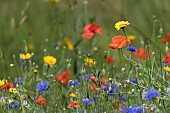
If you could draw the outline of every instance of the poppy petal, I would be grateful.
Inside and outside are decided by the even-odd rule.
[[[109,45],[110,48],[115,49],[120,45],[118,44],[113,44],[113,43]]]
[[[92,25],[93,24],[89,24],[84,27],[84,32],[91,32],[90,29],[90,28]]]
[[[123,40],[119,45],[117,48],[123,48],[126,44],[127,41],[125,40]]]
[[[103,29],[99,28],[95,30],[95,32],[101,35],[102,34],[102,30]]]
[[[83,37],[87,39],[91,39],[94,35],[94,33],[90,32],[82,34]]]
[[[112,38],[112,43],[119,43],[123,41],[124,39],[125,41],[125,37],[120,35],[116,36]]]

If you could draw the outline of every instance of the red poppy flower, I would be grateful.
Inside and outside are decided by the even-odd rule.
[[[71,73],[71,72],[72,71],[68,70],[66,71],[61,74],[57,76],[56,75],[56,80],[63,84],[67,84],[70,79],[69,77]]]
[[[170,42],[170,33],[168,34],[162,38],[161,42],[164,43]]]
[[[106,82],[105,78],[101,78],[100,81],[101,83],[105,83]]]
[[[114,59],[110,56],[108,56],[106,60],[107,64],[110,64],[114,62]]]
[[[123,36],[119,35],[117,36],[116,36],[112,38],[112,43],[108,46],[112,49],[123,48],[126,44],[130,44],[131,43],[130,39],[127,39]]]
[[[37,104],[42,106],[46,106],[46,101],[43,97],[39,96],[37,100],[36,99]]]
[[[170,52],[168,53],[164,56],[164,61],[165,63],[169,63],[170,61]]]
[[[100,81],[102,90],[106,85],[106,81],[105,78],[101,78]]]
[[[70,102],[69,101],[68,108],[76,107],[74,108],[76,108],[80,106],[79,102],[75,100],[76,101]]]
[[[8,82],[8,84],[7,82],[4,86],[0,87],[0,90],[5,88],[9,90],[10,88],[14,88],[14,86],[12,84]]]
[[[83,37],[87,39],[91,39],[94,35],[95,33],[102,34],[102,30],[99,25],[95,24],[89,24],[84,27],[84,32],[86,32],[82,34]]]
[[[90,78],[91,82],[92,80],[96,85],[96,77],[92,76]]]
[[[89,86],[89,90],[94,93],[96,93],[96,84],[90,84]]]
[[[135,56],[144,60],[145,59],[148,57],[151,57],[151,54],[147,52],[146,52],[144,48],[140,48],[135,52],[132,53],[135,55]]]

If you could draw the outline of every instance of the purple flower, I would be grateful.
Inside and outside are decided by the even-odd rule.
[[[120,100],[124,101],[125,102],[126,102],[126,98],[122,95],[120,96]]]
[[[8,108],[12,108],[12,104],[8,104],[7,107]]]
[[[17,86],[22,86],[23,84],[23,78],[21,77],[17,77],[19,78],[15,78],[14,81],[14,85]]]
[[[80,84],[79,80],[70,80],[68,83],[69,87],[70,86],[80,85]]]
[[[7,106],[7,108],[14,108],[12,107],[16,108],[19,108],[19,104],[16,103],[14,104],[9,103]]]
[[[94,101],[98,100],[97,99],[97,95],[94,95],[93,98]]]
[[[45,82],[40,82],[39,84],[38,82],[37,88],[38,92],[41,92],[50,90],[49,85],[49,83]]]
[[[132,52],[136,52],[137,50],[134,46],[130,46],[125,49]]]
[[[160,95],[159,91],[157,90],[151,90],[153,89],[149,90],[146,92],[146,96],[145,97],[147,101],[148,99],[148,101],[153,98],[155,98]]]
[[[87,98],[82,98],[82,102],[88,105],[92,104],[92,102]]]
[[[92,74],[87,74],[83,76],[83,80],[85,80],[90,77],[94,75]]]
[[[136,78],[132,78],[131,81],[132,83],[136,84],[137,83]]]
[[[13,105],[15,109],[16,108],[19,108],[19,103],[18,105],[17,103]]]
[[[146,111],[145,107],[141,106],[136,106],[134,107],[130,106],[129,108],[125,108],[120,110],[120,112],[125,113],[142,113],[146,112]]]
[[[106,86],[103,88],[104,92],[107,92],[108,94],[108,96],[113,96],[114,92],[118,93],[119,91],[119,87],[115,84],[108,84],[110,85]]]
[[[170,67],[170,63],[167,63],[167,66]]]

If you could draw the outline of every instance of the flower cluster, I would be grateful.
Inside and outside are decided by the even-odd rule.
[[[80,84],[79,80],[70,80],[68,83],[68,85],[72,87],[72,86],[79,85],[80,85]]]
[[[19,104],[15,103],[16,104],[11,104],[11,103],[7,105],[7,108],[19,108]]]
[[[145,107],[141,106],[137,106],[133,107],[132,106],[128,108],[124,108],[121,110],[119,110],[123,113],[142,113],[146,112],[146,111]]]
[[[92,103],[89,98],[82,98],[82,102],[87,105],[91,105]]]
[[[80,106],[79,102],[75,100],[76,101],[70,102],[69,101],[68,108],[74,108],[72,107],[76,108]]]
[[[108,96],[115,96],[113,95],[119,92],[119,87],[115,84],[108,84],[108,86],[106,86],[103,88],[104,92],[106,92]]]

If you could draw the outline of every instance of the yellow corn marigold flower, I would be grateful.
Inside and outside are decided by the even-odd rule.
[[[66,45],[68,50],[74,50],[74,46],[72,42],[69,38],[64,38],[64,41]]]
[[[88,64],[89,66],[90,67],[94,67],[92,66],[96,65],[97,62],[95,62],[97,61],[91,58],[88,58],[88,57],[84,59],[84,62]]]
[[[33,72],[36,73],[39,71],[36,69],[34,69]]]
[[[29,53],[25,53],[27,54],[20,54],[20,59],[25,60],[27,60],[31,58],[33,56]]]
[[[5,79],[1,80],[0,81],[0,87],[5,85],[7,82],[7,80],[3,80]]]
[[[132,35],[128,35],[127,38],[131,40],[135,40],[136,38],[136,36]]]
[[[116,23],[114,27],[118,30],[121,30],[119,29],[124,28],[130,24],[128,21],[120,21]]]
[[[76,94],[72,93],[70,93],[70,97],[76,97]]]
[[[166,66],[165,68],[164,66],[164,70],[170,72],[170,67]]]
[[[45,56],[44,58],[44,62],[50,66],[54,65],[55,63],[56,65],[57,59],[52,56]]]
[[[10,93],[17,94],[18,92],[19,91],[15,88],[10,88],[9,91]]]
[[[108,78],[109,81],[112,81],[112,78]]]
[[[94,51],[98,51],[98,47],[94,47],[93,49]]]

